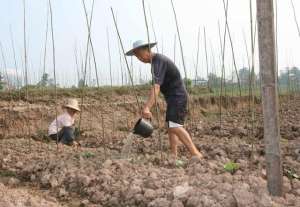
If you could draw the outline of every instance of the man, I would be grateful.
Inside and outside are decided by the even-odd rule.
[[[168,134],[170,143],[171,151],[176,160],[177,154],[178,140],[180,140],[188,149],[192,155],[202,159],[203,155],[199,152],[193,143],[191,138],[188,132],[183,127],[185,119],[187,112],[187,100],[188,96],[182,79],[179,71],[175,64],[171,60],[165,56],[160,54],[151,52],[151,48],[157,44],[155,43],[147,43],[141,40],[140,40],[133,43],[133,48],[125,54],[128,56],[136,56],[141,62],[146,63],[152,63],[152,67],[154,78],[154,85],[151,90],[148,100],[145,104],[142,111],[142,117],[148,119],[152,117],[151,108],[155,105],[155,100],[158,96],[161,91],[167,103],[166,120],[168,128]]]

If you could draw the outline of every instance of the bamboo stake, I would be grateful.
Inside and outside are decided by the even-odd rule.
[[[94,5],[94,0],[93,1],[92,8],[90,16],[90,21],[88,21],[88,19],[85,5],[84,0],[82,0],[83,5],[85,13],[86,20],[88,27],[88,37],[86,47],[85,57],[84,64],[83,85],[81,89],[81,109],[79,117],[79,121],[78,125],[79,133],[80,133],[82,117],[83,110],[85,86],[86,86],[86,81],[87,69],[88,63],[89,51],[90,47],[88,46],[91,46],[90,42],[91,34],[90,34],[93,17]]]
[[[131,83],[133,90],[138,106],[139,110],[141,110],[141,105],[136,92],[136,88],[135,88],[133,80],[130,69],[127,59],[125,55],[125,51],[122,41],[118,28],[116,21],[116,20],[113,9],[112,8],[111,6],[111,11],[114,22],[114,23],[119,40],[122,50],[123,54],[124,54],[124,58],[126,65],[128,73]]]
[[[164,54],[164,40],[162,36],[161,45],[161,53]]]
[[[8,126],[10,127],[7,127],[7,132],[8,136],[9,136],[11,129],[10,131],[11,122],[12,124],[11,115],[11,109],[12,111],[11,106],[13,105],[12,102],[12,97],[10,92],[11,92],[9,77],[8,75],[7,68],[6,60],[4,54],[2,43],[0,41],[0,49],[3,63],[4,69],[4,71],[6,75],[6,79],[8,87],[8,91],[10,95],[8,96],[10,97],[9,104],[10,102],[9,107],[7,113],[5,113],[5,120],[8,120]]]
[[[110,47],[109,32],[107,28],[107,45],[108,53],[109,63],[110,79],[111,93],[111,97],[113,97],[113,82],[112,71],[112,67],[111,54]],[[114,137],[115,133],[115,113],[113,109],[112,112],[112,122],[113,120],[112,129],[112,137]],[[113,108],[113,105],[112,106]]]
[[[211,73],[216,75],[216,59],[213,47],[211,42],[210,41],[210,46],[212,58],[212,71]],[[216,77],[215,76],[211,76],[213,77],[211,87],[214,95],[214,93],[213,88],[215,87],[216,79]]]
[[[251,161],[253,161],[254,151],[254,144],[255,139],[254,134],[254,127],[255,117],[254,106],[254,96],[253,92],[254,82],[253,84],[255,74],[254,69],[255,65],[254,54],[255,50],[254,39],[253,24],[253,18],[252,13],[253,15],[252,8],[252,2],[253,1],[249,0],[250,6],[250,14],[251,40],[251,67],[250,78],[251,76],[250,83],[250,95],[249,93],[251,100],[250,106],[251,112],[251,132],[250,136],[251,144]],[[278,77],[277,74],[276,77]],[[250,71],[250,68],[249,69]],[[277,69],[276,70],[277,72]]]
[[[17,89],[21,89],[20,88],[21,84],[20,82],[18,70],[18,66],[16,58],[15,47],[13,36],[12,30],[10,26],[10,32],[11,42],[13,54],[14,62],[15,69],[17,80]],[[19,91],[19,100],[21,99],[21,95],[20,90]]]
[[[89,53],[88,62],[88,71],[89,75],[88,80],[88,87],[90,87],[91,88],[93,83],[92,82],[92,76],[91,72],[92,68],[91,63],[91,56]]]
[[[155,88],[155,82],[154,78],[155,78],[153,65],[152,64],[152,59],[151,57],[150,63],[151,67],[152,81],[153,90],[154,94],[154,98],[156,114],[157,116],[156,115],[158,126],[159,129],[160,127],[160,112],[156,95]],[[145,24],[147,33],[147,37],[148,41],[149,51],[151,50],[150,43],[150,39],[148,23],[147,18],[145,7],[145,3],[144,0],[142,0],[143,9],[144,15]],[[161,154],[161,160],[162,158],[162,141],[160,132],[158,129],[159,146]]]
[[[173,61],[176,65],[176,33],[174,36],[174,40],[173,53]]]
[[[11,85],[9,78],[9,75],[8,74],[6,60],[4,54],[3,46],[1,42],[0,43],[0,49],[3,62],[4,68],[4,70],[6,77],[8,88],[9,92],[10,91]]]
[[[101,110],[101,114],[102,128],[102,134],[103,140],[104,144],[103,142],[104,150],[104,155],[106,161],[107,158],[107,144],[105,135],[105,131],[104,118],[103,112]]]
[[[237,67],[236,62],[235,54],[234,50],[233,43],[230,30],[228,22],[228,0],[227,1],[225,5],[225,0],[223,0],[223,5],[225,16],[225,25],[226,23],[225,28],[226,26],[225,31],[227,28],[228,35],[230,42],[231,49],[232,55],[232,57],[234,61],[234,66],[237,78],[239,90],[240,97],[242,96],[241,93],[241,87],[240,80]]]
[[[48,35],[49,19],[49,10],[47,6],[47,12],[46,23],[45,38],[44,49],[43,64],[42,68],[43,72],[42,73],[42,79],[46,72],[46,66],[47,50]],[[41,115],[40,130],[44,129],[43,128],[44,115],[44,111],[43,109],[45,108],[43,104],[42,106]],[[42,86],[42,93],[44,98],[45,93],[45,89],[44,87],[46,86]],[[40,148],[42,149],[42,142]],[[49,152],[49,148],[48,146],[48,151],[46,152]]]
[[[174,15],[175,21],[177,32],[179,42],[180,46],[181,54],[182,62],[184,70],[185,76],[185,83],[187,90],[188,88],[188,82],[187,77],[188,79],[187,73],[185,61],[184,57],[183,48],[183,47],[180,34],[177,18],[177,16],[173,2],[173,0],[170,0],[171,2],[172,7]]]
[[[299,37],[300,37],[300,29],[297,18],[295,8],[293,1],[294,0],[290,0],[293,12],[295,24],[296,24],[297,29]]]
[[[206,63],[207,79],[207,87],[209,94],[211,90],[210,87],[209,72],[208,56],[207,53],[207,43],[206,32],[205,25],[203,29],[204,36],[204,40],[205,56]]]
[[[149,12],[151,23],[151,25],[154,37],[155,42],[157,42],[157,38],[156,34],[153,20],[150,6],[149,4],[148,9],[149,7]],[[158,47],[156,47],[157,53],[159,53],[159,51]]]
[[[81,81],[80,80],[80,71],[78,62],[78,58],[77,47],[76,45],[75,48],[74,53],[76,66],[77,78],[77,82]]]
[[[99,81],[97,65],[96,60],[94,49],[94,48],[91,36],[91,28],[93,15],[92,14],[93,14],[94,4],[94,0],[93,0],[92,5],[92,9],[90,20],[90,21],[89,23],[88,16],[84,0],[82,0],[83,5],[86,19],[86,24],[88,29],[88,33],[89,37],[88,40],[90,44],[93,57],[93,58],[95,69],[96,79],[98,88],[100,86]]]
[[[187,110],[189,115],[190,113],[190,100],[189,93],[188,82],[188,78],[186,66],[185,61],[183,49],[183,47],[180,34],[178,23],[177,16],[173,2],[173,0],[169,0],[171,1],[171,4],[174,15],[175,22],[177,31],[178,39],[180,47],[182,61],[183,69],[184,67],[184,72],[185,78],[184,76],[185,81],[185,85],[187,92]]]
[[[50,19],[51,31],[52,45],[52,49],[53,67],[53,74],[54,80],[55,98],[55,111],[56,119],[55,117],[56,122],[57,132],[58,132],[58,122],[57,118],[58,114],[57,93],[57,88],[56,71],[56,64],[55,47],[54,31],[53,22],[53,16],[51,0],[49,0],[49,5]],[[59,140],[58,133],[57,134],[56,139],[57,149],[58,151],[58,144]]]
[[[200,42],[200,26],[198,29],[197,48],[196,62],[195,69],[195,85],[196,87],[196,83],[198,78],[198,74],[199,58]]]
[[[21,83],[21,89],[25,84],[25,63],[24,63],[25,61],[23,59],[23,51],[21,51],[20,54],[20,58],[21,62],[20,60],[21,64],[21,75],[20,79]]]
[[[223,44],[222,42],[221,35],[220,24],[218,24],[219,33],[220,45],[222,57],[221,61],[222,61],[221,75],[220,86],[219,103],[219,119],[220,131],[220,135],[221,137],[222,123],[222,112],[223,94],[223,82],[225,66],[225,55],[226,37],[226,27],[225,29],[223,39]]]
[[[118,43],[119,59],[120,64],[121,76],[121,82],[122,80],[121,84],[122,88],[124,85],[124,73],[126,72],[123,72],[122,58],[121,49],[121,45],[119,41]],[[128,118],[128,113],[126,113],[126,124],[128,129],[130,128],[129,117]],[[123,103],[125,107],[126,101],[126,97],[127,96],[123,95]]]
[[[123,71],[122,58],[120,44],[119,42],[118,45],[119,57],[120,65],[121,79],[121,86],[124,86],[124,80]]]
[[[134,69],[133,62],[133,58],[131,55],[130,60],[130,64],[131,72],[133,81],[133,83],[135,79],[134,74]]]
[[[24,60],[25,76],[25,86],[26,84],[25,91],[26,89],[25,95],[27,101],[28,99],[28,69],[27,52],[27,48],[26,37],[27,39],[26,30],[26,0],[23,0],[23,4],[24,8],[23,12],[24,12],[23,26],[24,30]]]
[[[23,0],[23,20],[24,38],[24,59],[25,77],[25,97],[27,104],[27,116],[29,117],[30,110],[29,97],[28,79],[28,68],[27,51],[27,46],[26,37],[27,39],[26,30],[26,4],[25,0]],[[27,123],[28,131],[28,136],[29,140],[28,142],[29,148],[30,153],[31,151],[31,131],[30,127],[29,120],[25,123]]]

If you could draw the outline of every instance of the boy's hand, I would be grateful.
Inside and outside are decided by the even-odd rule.
[[[152,118],[152,114],[149,108],[150,107],[145,106],[147,107],[144,107],[143,111],[142,109],[142,117],[146,119],[151,119]]]

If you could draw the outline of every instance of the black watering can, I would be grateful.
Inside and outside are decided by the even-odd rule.
[[[140,118],[135,125],[134,130],[133,128],[133,133],[137,135],[139,135],[145,138],[150,137],[153,132],[154,129],[153,128],[152,124],[146,120],[142,118]]]

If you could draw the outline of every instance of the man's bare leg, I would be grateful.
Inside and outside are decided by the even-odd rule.
[[[178,150],[178,140],[179,142],[178,138],[175,133],[170,133],[172,132],[168,131],[169,139],[170,144],[171,152],[175,159],[177,159],[178,152],[177,148]]]
[[[192,156],[196,156],[200,159],[204,158],[203,157],[203,156],[198,150],[192,141],[192,140],[188,132],[182,127],[177,127],[175,128],[169,128],[168,130],[169,134],[175,134],[183,144],[187,147],[190,152]]]

